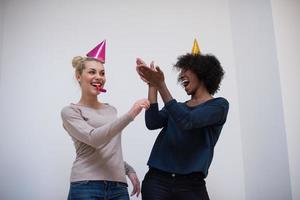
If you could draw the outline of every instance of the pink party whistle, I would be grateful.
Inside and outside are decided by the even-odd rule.
[[[98,91],[103,92],[105,93],[106,91],[107,90],[103,88],[102,89],[98,83],[96,86],[96,87]]]

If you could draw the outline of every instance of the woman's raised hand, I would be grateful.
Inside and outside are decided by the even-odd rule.
[[[150,67],[146,65],[144,61],[142,59],[138,58],[137,57],[136,64],[137,64],[136,69],[138,73],[142,80],[151,86],[158,87],[164,82],[164,75],[163,73],[158,66],[154,67],[154,62],[152,61],[150,65]]]
[[[133,104],[133,105],[131,109],[129,110],[128,114],[134,118],[140,113],[142,109],[148,109],[150,107],[150,103],[148,99],[141,99],[137,101]]]
[[[140,58],[137,58],[136,61],[137,67],[136,65],[136,70],[140,77],[145,83],[149,84],[149,83],[143,76],[143,75],[140,70],[141,67],[148,67],[144,61]]]

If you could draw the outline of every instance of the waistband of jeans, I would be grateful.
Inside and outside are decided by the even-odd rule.
[[[201,172],[194,172],[187,174],[182,174],[166,172],[155,168],[150,167],[148,172],[151,176],[151,174],[160,176],[164,177],[177,178],[183,179],[196,178],[204,179],[205,177],[203,173]]]
[[[89,184],[87,183],[95,184],[108,185],[115,186],[119,185],[128,187],[128,184],[123,182],[115,181],[99,180],[82,180],[84,181],[79,181],[71,182],[71,184]]]

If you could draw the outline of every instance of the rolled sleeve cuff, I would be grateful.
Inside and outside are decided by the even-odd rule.
[[[172,108],[173,106],[174,105],[178,102],[174,99],[170,100],[169,102],[165,103],[165,108],[168,110]]]

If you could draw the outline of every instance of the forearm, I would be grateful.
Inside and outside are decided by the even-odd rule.
[[[133,167],[129,165],[125,160],[124,162],[124,166],[126,175],[128,175],[130,173],[136,173]]]
[[[116,118],[110,122],[102,125],[98,127],[95,127],[89,124],[83,117],[80,110],[74,107],[68,106],[61,111],[61,115],[63,122],[64,127],[71,136],[78,140],[91,146],[96,148],[105,143],[118,134],[123,130],[123,128],[127,126],[134,119],[128,114],[124,114],[123,116]],[[110,116],[116,115],[114,113]]]
[[[112,122],[106,125],[104,125],[95,129],[94,131],[89,134],[91,136],[90,139],[93,140],[99,145],[108,141],[116,135],[121,133],[122,131],[133,119],[129,114],[124,114],[124,115],[118,118]]]
[[[166,82],[162,82],[158,88],[158,90],[164,103],[166,103],[172,100],[173,98],[165,83]]]
[[[157,88],[153,87],[154,86],[149,86],[148,93],[148,101],[149,99],[150,104],[155,103],[157,103]]]
[[[134,119],[132,118],[127,113],[119,118],[115,119],[113,122],[105,124],[102,126],[96,128],[91,126],[85,122],[80,121],[78,120],[66,119],[64,122],[64,126],[69,133],[78,140],[91,146],[96,148],[107,142],[116,135],[121,133],[121,131]]]

